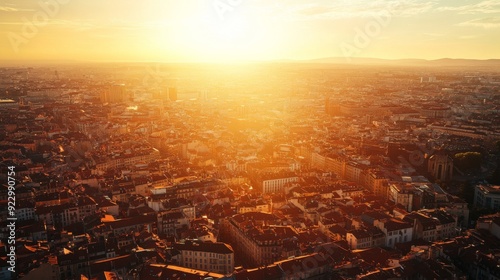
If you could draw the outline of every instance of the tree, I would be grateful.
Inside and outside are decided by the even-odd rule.
[[[463,153],[459,153],[455,154],[454,161],[455,166],[459,169],[463,171],[468,171],[479,170],[481,167],[482,161],[482,157],[481,153],[477,152],[467,152]]]
[[[497,167],[488,181],[492,184],[499,185],[500,185],[500,160],[497,164]]]

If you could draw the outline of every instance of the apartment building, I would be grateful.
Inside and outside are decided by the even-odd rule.
[[[210,271],[222,274],[229,274],[233,272],[234,268],[234,251],[230,245],[220,242],[214,243],[188,240],[182,243],[176,243],[173,247],[180,252],[179,264],[182,266],[194,269],[201,270]]]

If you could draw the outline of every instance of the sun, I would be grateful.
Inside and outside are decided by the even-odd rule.
[[[249,13],[245,13],[242,7],[238,7],[231,11],[227,11],[223,19],[213,10],[208,11],[204,10],[199,11],[191,17],[185,22],[185,28],[180,35],[181,39],[185,41],[185,47],[195,53],[205,61],[211,61],[226,62],[238,60],[245,60],[252,59],[265,48],[265,41],[261,40],[262,30],[262,24]]]

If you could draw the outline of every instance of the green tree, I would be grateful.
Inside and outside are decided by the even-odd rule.
[[[477,152],[467,152],[463,153],[459,153],[455,154],[454,161],[455,166],[459,169],[463,171],[468,171],[479,170],[481,166],[482,162],[482,157],[481,153]]]
[[[488,180],[491,184],[500,185],[500,159],[495,170],[489,180]]]

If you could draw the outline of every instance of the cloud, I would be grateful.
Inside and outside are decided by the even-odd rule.
[[[432,37],[440,37],[445,36],[445,34],[439,33],[423,33],[424,35]]]
[[[477,27],[479,27],[487,29],[492,28],[496,28],[500,27],[500,18],[496,18],[490,17],[491,18],[486,18],[476,19],[464,22],[458,24],[458,26]]]
[[[2,6],[0,6],[0,11],[7,12],[17,12],[18,10],[14,8],[10,7]]]
[[[481,36],[477,35],[462,35],[464,36],[459,36],[459,39],[466,40],[475,39]]]
[[[460,14],[485,14],[500,13],[500,2],[496,0],[486,0],[478,3],[453,7],[439,7],[438,10],[441,11],[455,11],[459,13]]]
[[[32,9],[22,9],[10,7],[4,6],[0,6],[0,12],[5,12],[9,13],[14,12],[32,12],[36,10]]]
[[[331,7],[319,6],[314,6],[310,7],[307,7],[300,10],[299,9],[299,13],[303,15],[310,16],[324,14],[332,12],[332,8]]]
[[[356,1],[339,0],[337,1],[329,1],[304,4],[303,2],[293,1],[283,4],[277,4],[261,3],[260,5],[268,9],[268,13],[287,20],[341,19],[350,18],[367,18],[379,15],[388,12],[395,16],[408,17],[428,12],[432,10],[436,5],[434,1],[430,1],[422,2],[414,0],[380,0],[366,1],[362,0]]]

